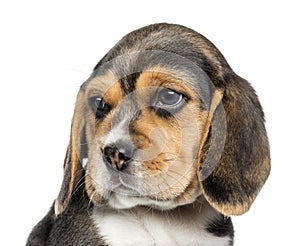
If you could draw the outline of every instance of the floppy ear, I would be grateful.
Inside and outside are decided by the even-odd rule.
[[[270,164],[269,145],[264,123],[264,115],[260,104],[254,90],[249,83],[232,72],[225,77],[225,89],[216,88],[215,93],[219,92],[220,100],[216,97],[213,98],[210,114],[211,118],[208,122],[208,130],[200,150],[200,168],[199,172],[200,184],[203,194],[210,205],[220,212],[225,215],[239,215],[245,213],[250,207],[268,177],[270,170]],[[211,169],[215,161],[216,167]]]
[[[70,140],[67,150],[64,163],[64,175],[61,188],[58,197],[55,202],[55,212],[56,216],[62,213],[65,209],[70,201],[74,189],[80,180],[83,176],[82,159],[86,156],[86,151],[84,150],[82,142],[84,142],[85,136],[85,125],[83,113],[84,113],[83,94],[84,93],[80,92],[78,94],[74,112],[71,129]]]

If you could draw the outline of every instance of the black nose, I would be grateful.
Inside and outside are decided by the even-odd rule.
[[[130,161],[131,159],[132,161],[133,152],[131,149],[119,146],[119,148],[114,144],[110,144],[112,145],[105,146],[103,150],[103,157],[104,161],[106,164],[110,164],[113,169],[120,171],[125,169]]]

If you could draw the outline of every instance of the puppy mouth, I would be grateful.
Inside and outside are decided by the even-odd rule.
[[[129,198],[138,198],[151,200],[156,201],[171,201],[182,195],[185,191],[187,187],[182,189],[183,190],[176,194],[172,194],[172,196],[168,197],[162,197],[162,193],[166,192],[168,190],[172,189],[172,186],[166,184],[158,181],[161,179],[157,178],[157,179],[152,177],[151,180],[144,180],[147,178],[137,177],[130,175],[118,174],[118,178],[114,180],[113,184],[111,187],[109,196],[113,195],[116,196],[121,196]]]
[[[117,173],[113,179],[111,180],[112,184],[111,192],[122,195],[132,197],[150,197],[153,195],[154,191],[149,191],[151,190],[149,186],[147,188],[147,185],[145,181],[142,177],[136,177],[133,175],[126,174],[122,173]]]
[[[169,209],[172,202],[172,200],[163,200],[159,199],[152,195],[148,194],[146,194],[139,189],[138,186],[134,187],[133,187],[125,182],[120,178],[120,182],[119,183],[115,188],[111,190],[109,196],[107,200],[109,206],[116,209],[129,209],[138,206],[148,206],[156,208],[165,209]]]
[[[111,192],[115,194],[118,194],[129,197],[136,197],[134,198],[146,197],[137,190],[131,188],[126,185],[120,183],[117,187],[114,188]]]
[[[144,194],[137,190],[138,189],[133,189],[126,184],[121,183],[116,187],[110,193],[107,200],[107,204],[111,207],[115,209],[130,209],[134,207],[141,206],[149,207],[160,210],[167,210],[174,209],[175,207],[191,203],[201,195],[201,192],[197,191],[193,194],[189,198],[184,195],[187,191],[188,187],[183,190],[175,195],[170,197],[161,198],[159,194]]]
[[[139,190],[138,186],[134,187],[133,185],[130,185],[123,180],[121,175],[119,175],[119,182],[115,184],[114,188],[111,190],[112,192],[128,196],[139,197],[144,196],[140,189]]]

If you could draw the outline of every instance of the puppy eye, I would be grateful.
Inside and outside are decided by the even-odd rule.
[[[104,98],[98,97],[93,97],[90,99],[90,103],[93,110],[97,118],[101,118],[105,116],[110,110],[110,106],[102,99]]]
[[[95,107],[100,110],[104,110],[105,109],[107,105],[103,99],[99,97],[97,97],[94,99]]]
[[[184,97],[182,94],[176,92],[169,89],[163,88],[159,93],[157,99],[157,106],[165,107],[169,107],[171,106],[173,107],[178,105],[183,101]]]

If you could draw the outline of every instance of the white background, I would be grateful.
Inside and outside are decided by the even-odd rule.
[[[222,52],[236,73],[250,81],[257,91],[265,111],[272,155],[272,171],[269,179],[249,212],[242,216],[233,218],[236,233],[235,240],[237,245],[299,245],[299,181],[300,177],[299,144],[299,68],[300,46],[299,25],[299,8],[296,1],[167,1],[111,1],[104,1],[60,1],[0,1],[0,107],[1,117],[0,126],[1,175],[0,182],[1,192],[0,245],[23,245],[31,229],[45,214],[58,193],[62,177],[62,165],[68,141],[72,114],[76,95],[80,84],[87,78],[93,67],[118,40],[130,31],[151,23],[164,22],[183,24],[201,33],[211,40]]]

